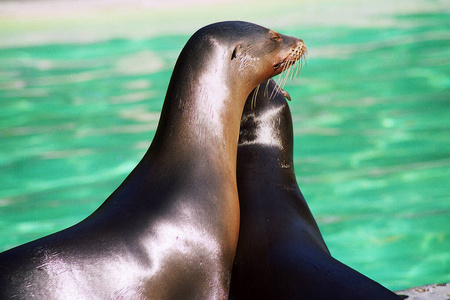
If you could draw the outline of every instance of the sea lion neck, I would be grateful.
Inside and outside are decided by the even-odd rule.
[[[156,134],[151,146],[151,151],[157,153],[161,151],[168,152],[174,151],[190,157],[189,160],[209,157],[226,156],[230,161],[235,166],[235,162],[240,120],[246,98],[249,92],[248,83],[244,89],[237,81],[229,66],[229,60],[226,56],[227,50],[218,45],[210,45],[210,49],[201,55],[196,55],[190,48],[184,49],[175,67],[166,96]]]

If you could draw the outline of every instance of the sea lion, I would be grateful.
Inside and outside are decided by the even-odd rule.
[[[73,227],[26,244],[0,254],[0,299],[7,299],[193,299],[223,299],[228,297],[230,277],[239,232],[239,210],[236,180],[236,159],[240,120],[246,98],[253,88],[269,78],[280,73],[296,59],[303,46],[302,41],[251,23],[237,21],[216,23],[202,28],[191,37],[183,49],[177,61],[169,84],[160,119],[153,141],[141,161],[124,181],[93,214]]]
[[[263,83],[256,96],[250,95],[245,106],[242,118],[239,140],[237,166],[237,179],[241,216],[239,238],[232,275],[230,293],[231,299],[400,299],[394,293],[335,259],[331,256],[312,214],[297,184],[293,161],[293,129],[290,111],[284,96],[280,93],[272,93],[280,88],[270,79],[267,83]],[[270,100],[270,94],[276,95]]]

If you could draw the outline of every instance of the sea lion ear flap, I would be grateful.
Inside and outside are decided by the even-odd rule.
[[[243,47],[241,43],[240,43],[236,45],[234,50],[233,51],[231,56],[231,60],[232,60],[237,57],[241,55],[242,49]]]

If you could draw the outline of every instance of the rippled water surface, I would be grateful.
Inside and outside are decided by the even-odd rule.
[[[185,42],[196,29],[219,18],[244,18],[303,39],[308,47],[308,61],[300,77],[285,86],[293,100],[290,104],[295,128],[295,165],[299,184],[317,220],[332,254],[340,260],[392,289],[397,289],[437,282],[450,282],[450,136],[450,22],[448,1],[401,1],[396,4],[376,5],[364,1],[320,2],[313,4],[306,1],[299,4],[288,3],[289,10],[277,9],[233,15],[231,9],[206,17],[207,10],[195,10],[203,19],[195,14],[190,6],[184,8],[191,21],[186,28],[171,28],[184,22],[173,8],[176,19],[140,16],[133,22],[113,19],[111,28],[88,19],[93,28],[82,27],[76,21],[57,24],[48,15],[28,21],[2,21],[0,33],[0,251],[51,233],[77,223],[98,207],[136,165],[151,142],[174,63]],[[0,2],[0,13],[13,9]],[[116,30],[129,23],[129,30]],[[65,26],[59,32],[52,25]]]

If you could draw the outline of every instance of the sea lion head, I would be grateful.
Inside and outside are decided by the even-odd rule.
[[[277,154],[273,156],[278,163],[285,161],[292,163],[293,143],[293,129],[291,113],[287,102],[283,94],[278,92],[280,88],[273,79],[269,80],[261,84],[260,87],[252,91],[245,104],[241,120],[239,138],[239,151],[245,151],[243,147],[254,147],[255,149],[263,147],[277,149]],[[280,151],[285,153],[284,155]]]
[[[189,72],[209,69],[208,76],[226,76],[225,81],[235,87],[242,87],[248,96],[252,89],[266,80],[281,73],[300,59],[306,51],[306,47],[302,40],[281,34],[269,29],[252,23],[240,21],[228,21],[211,24],[200,29],[189,40],[180,55],[180,60],[188,64]]]

